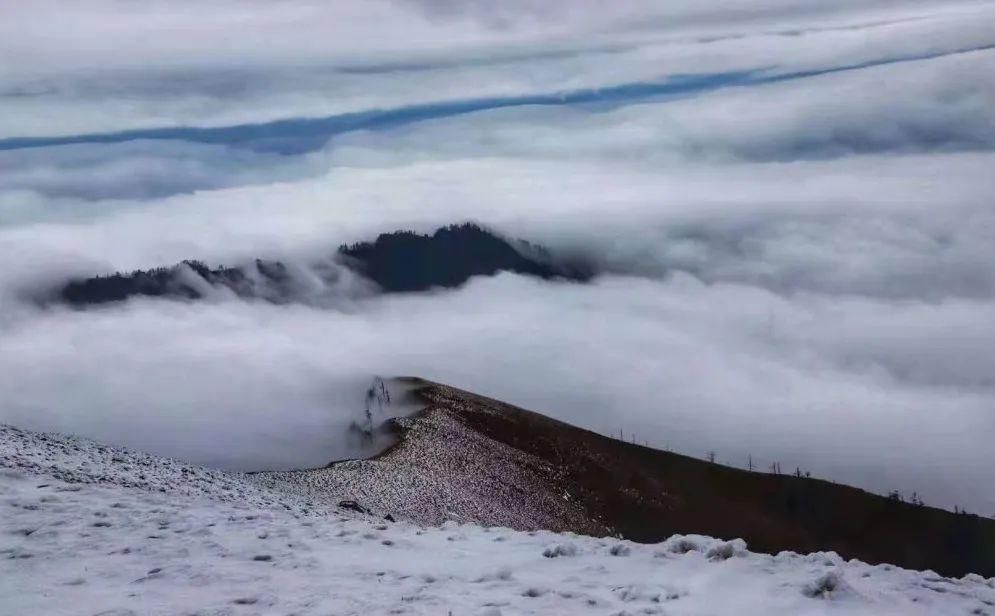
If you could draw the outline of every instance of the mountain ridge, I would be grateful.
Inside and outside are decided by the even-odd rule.
[[[90,615],[288,613],[304,615],[397,613],[399,606],[411,614],[562,614],[761,614],[776,616],[819,614],[894,616],[987,613],[995,601],[995,580],[971,574],[959,578],[845,559],[833,552],[763,554],[739,539],[728,541],[700,535],[676,535],[656,544],[546,531],[527,532],[448,521],[435,527],[365,512],[347,502],[327,505],[260,485],[256,476],[209,469],[71,436],[30,432],[0,424],[0,555],[0,600],[7,613],[77,616],[84,605]]]
[[[527,530],[547,530],[623,538],[645,543],[658,542],[674,534],[698,534],[743,539],[755,549],[768,553],[830,551],[871,563],[888,563],[912,569],[930,569],[946,575],[995,575],[995,520],[908,503],[821,479],[754,472],[732,468],[611,438],[493,399],[422,379],[402,379],[425,406],[411,417],[392,420],[400,441],[372,459],[334,462],[324,468],[284,473],[262,473],[257,478],[268,485],[303,489],[310,494],[345,493],[373,511],[406,515],[424,524],[438,524],[448,519]]]
[[[323,292],[333,294],[347,276],[357,277],[383,293],[423,292],[435,288],[456,288],[476,276],[491,276],[503,271],[549,280],[558,279],[584,283],[594,276],[594,270],[586,264],[555,259],[544,247],[521,240],[506,238],[475,223],[462,223],[438,228],[430,235],[403,230],[380,234],[374,241],[340,245],[332,256],[296,267],[283,261],[259,259],[239,266],[209,266],[201,261],[185,260],[171,266],[71,279],[37,298],[44,304],[60,303],[78,308],[125,301],[137,297],[194,301],[216,293],[227,293],[242,299],[255,299],[275,303],[304,302],[320,298]]]

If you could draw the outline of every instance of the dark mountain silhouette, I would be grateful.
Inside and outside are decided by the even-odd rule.
[[[528,530],[568,531],[597,536],[616,536],[654,544],[676,534],[702,534],[725,539],[743,538],[752,550],[766,553],[831,551],[872,564],[885,563],[957,577],[970,573],[995,577],[995,520],[964,513],[955,513],[805,476],[747,471],[630,443],[586,430],[501,402],[427,380],[396,379],[394,387],[417,400],[422,411],[393,422],[399,442],[372,459],[330,464],[322,469],[264,474],[261,479],[312,490],[334,494],[344,486],[363,506],[379,514],[400,514],[430,525],[449,519]]]
[[[431,235],[422,235],[407,231],[382,234],[374,241],[341,246],[332,258],[325,262],[311,264],[309,274],[328,284],[334,283],[341,273],[330,262],[337,263],[376,283],[385,292],[416,292],[438,287],[451,288],[459,286],[474,276],[489,276],[504,271],[548,279],[558,278],[576,281],[588,281],[593,275],[592,269],[579,265],[554,262],[549,252],[541,247],[519,240],[507,240],[473,223],[440,228]],[[279,261],[256,260],[252,263],[235,267],[221,266],[212,268],[199,261],[185,261],[173,266],[71,280],[46,299],[78,307],[120,301],[139,296],[191,300],[201,299],[213,290],[233,292],[238,297],[259,299],[280,303],[301,300],[302,284],[287,265]]]
[[[421,291],[436,287],[449,288],[459,286],[473,276],[490,275],[505,271],[549,279],[561,277],[576,280],[588,280],[592,275],[581,267],[555,266],[546,249],[521,241],[512,243],[474,224],[465,224],[440,228],[430,236],[405,231],[379,235],[373,243],[366,242],[340,247],[339,253],[356,261],[358,270],[385,290],[394,292]]]
[[[62,288],[59,294],[60,300],[75,306],[121,301],[136,296],[161,297],[181,299],[199,299],[205,296],[206,286],[227,289],[239,296],[247,298],[264,296],[260,290],[259,280],[268,284],[275,297],[279,297],[281,289],[290,292],[290,278],[285,265],[279,262],[256,260],[253,265],[255,280],[249,276],[247,267],[225,267],[211,268],[199,261],[185,261],[174,266],[107,275],[71,281]]]

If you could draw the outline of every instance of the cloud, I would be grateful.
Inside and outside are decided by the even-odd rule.
[[[342,114],[319,118],[302,118],[210,128],[198,127],[158,128],[54,137],[28,137],[0,140],[0,150],[14,150],[53,146],[90,143],[113,144],[144,140],[184,141],[211,144],[222,144],[264,152],[296,154],[318,150],[333,136],[360,130],[384,130],[476,112],[507,108],[544,106],[558,108],[586,105],[617,106],[666,98],[691,98],[717,90],[750,88],[807,79],[815,81],[814,88],[826,87],[825,80],[813,79],[863,69],[862,78],[844,83],[848,90],[863,93],[866,82],[882,78],[878,71],[867,70],[898,64],[955,58],[966,55],[976,62],[976,55],[995,50],[994,44],[923,55],[888,57],[880,60],[799,71],[756,70],[674,75],[657,81],[627,83],[555,93],[461,99]],[[806,140],[786,145],[777,140],[771,145],[753,152],[745,151],[744,156],[785,158],[832,155],[841,151],[870,152],[895,147],[895,142],[920,140],[930,148],[981,148],[991,145],[992,125],[986,113],[990,89],[966,88],[962,80],[947,84],[949,101],[929,101],[901,108],[897,124],[870,132],[865,125],[841,130],[839,135],[806,134]],[[829,118],[831,124],[837,123],[865,118]],[[969,130],[981,123],[987,130],[977,135]],[[880,109],[862,109],[864,116],[880,114]],[[954,104],[964,107],[941,113]],[[919,84],[914,82],[903,84],[907,90]],[[951,134],[949,128],[955,121],[960,123]],[[950,62],[936,62],[932,64],[951,66]],[[692,143],[699,151],[704,144]],[[982,59],[991,61],[991,53]],[[930,83],[934,92],[938,84]],[[836,152],[826,149],[835,145]]]
[[[140,200],[231,186],[261,184],[306,177],[310,171],[305,161],[287,159],[276,155],[218,145],[201,144],[178,140],[152,143],[140,140],[129,140],[120,143],[104,144],[97,147],[87,144],[58,146],[49,148],[0,151],[0,162],[5,176],[0,190],[7,192],[31,192],[53,200],[63,199],[95,202],[122,199]],[[13,217],[3,217],[2,225],[18,221]]]
[[[994,222],[989,207],[991,153],[855,157],[826,161],[699,166],[675,165],[662,174],[659,167],[586,161],[492,158],[416,161],[405,164],[337,166],[310,180],[212,190],[137,203],[124,201],[77,204],[81,218],[88,210],[91,218],[69,225],[53,219],[50,203],[40,202],[27,223],[0,231],[0,247],[8,258],[0,279],[22,279],[25,271],[33,276],[51,258],[55,269],[63,268],[66,254],[87,265],[83,273],[168,265],[190,257],[213,264],[327,252],[337,246],[401,227],[424,231],[455,221],[473,219],[562,251],[584,250],[614,271],[658,277],[679,268],[711,281],[741,281],[786,291],[797,289],[933,298],[948,294],[988,296],[994,285],[987,264],[993,252],[987,237]]]
[[[721,459],[741,466],[747,457],[801,467],[824,476],[878,490],[913,489],[937,504],[959,504],[983,510],[994,505],[984,493],[963,491],[964,485],[985,485],[994,478],[988,464],[993,386],[982,367],[992,362],[991,305],[958,299],[935,305],[855,299],[840,301],[817,295],[785,297],[741,284],[706,285],[684,274],[665,281],[610,277],[593,286],[544,283],[504,275],[475,281],[459,292],[368,300],[338,311],[235,302],[206,305],[143,301],[89,313],[52,312],[6,330],[0,344],[0,387],[5,393],[5,419],[22,425],[67,430],[205,463],[240,468],[309,465],[350,453],[342,435],[372,374],[420,374],[507,399],[605,433],[622,430],[654,445],[700,456],[714,449]]]
[[[519,12],[509,27],[493,28],[465,11],[441,20],[417,11],[411,4],[378,2],[320,4],[300,1],[278,3],[184,2],[123,3],[107,0],[53,7],[47,1],[18,5],[0,27],[0,53],[11,60],[0,74],[0,137],[59,136],[181,126],[227,126],[300,118],[310,118],[482,98],[522,97],[658,81],[675,74],[745,71],[774,67],[782,71],[809,70],[919,54],[938,54],[992,44],[992,11],[974,3],[905,3],[900,11],[888,2],[865,2],[857,11],[819,10],[817,3],[712,3],[705,12],[691,3],[631,3],[625,11],[613,7],[610,18],[594,3],[553,5],[556,19],[535,19],[533,10]],[[742,12],[764,15],[757,7],[782,14],[745,18]]]
[[[620,429],[654,445],[742,465],[749,456],[880,491],[917,491],[932,503],[995,513],[995,502],[976,486],[989,484],[995,338],[994,211],[995,79],[991,7],[972,3],[811,2],[633,3],[608,15],[600,3],[281,3],[119,3],[106,0],[63,7],[48,23],[36,18],[46,2],[20,5],[0,28],[6,62],[0,77],[0,136],[66,137],[75,143],[0,152],[0,420],[35,428],[62,429],[208,464],[242,468],[313,465],[352,451],[343,435],[372,374],[415,374],[490,394],[608,434]],[[422,231],[466,219],[597,262],[608,274],[588,287],[540,283],[508,275],[473,281],[463,290],[402,297],[346,297],[329,309],[220,300],[198,305],[140,300],[95,311],[38,310],[20,300],[25,288],[78,274],[152,267],[195,258],[214,266],[259,257],[294,261],[402,227]],[[238,136],[286,120],[262,140],[310,139],[308,148],[264,147]],[[321,128],[344,113],[385,120]]]

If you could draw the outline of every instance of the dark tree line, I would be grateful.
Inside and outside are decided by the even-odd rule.
[[[339,247],[339,253],[357,262],[357,269],[387,291],[399,292],[428,290],[434,287],[456,287],[477,275],[492,275],[504,271],[534,276],[545,279],[562,278],[585,282],[592,276],[591,272],[581,267],[554,263],[545,249],[523,242],[514,243],[474,224],[468,223],[440,228],[431,235],[423,235],[405,231],[379,235],[374,242],[365,242]]]
[[[555,260],[545,248],[522,241],[503,238],[477,225],[470,223],[439,228],[431,236],[405,231],[382,234],[373,241],[340,246],[332,258],[374,282],[385,292],[416,292],[438,287],[451,288],[459,286],[474,276],[491,275],[505,271],[547,279],[559,278],[583,282],[593,277],[593,269],[586,265]],[[294,301],[297,287],[286,265],[278,261],[257,260],[247,265],[210,267],[202,262],[190,260],[171,266],[71,280],[42,302],[57,301],[77,307],[121,301],[140,296],[192,300],[202,299],[207,288],[225,289],[240,297],[282,302]],[[327,266],[312,268],[326,282],[332,282],[337,273]]]

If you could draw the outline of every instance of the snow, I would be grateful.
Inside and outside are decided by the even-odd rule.
[[[409,519],[425,525],[438,525],[449,519],[522,529],[582,530],[596,534],[607,529],[604,525],[590,520],[587,511],[579,504],[565,497],[556,480],[555,471],[543,460],[489,438],[456,419],[450,406],[462,403],[456,398],[447,401],[447,406],[431,405],[416,417],[396,420],[406,428],[405,436],[395,446],[374,459],[342,462],[329,467],[295,472],[269,472],[251,476],[253,481],[276,492],[322,504],[337,503],[340,498],[355,500],[382,515],[402,512]],[[478,406],[474,412],[490,412],[487,408]],[[438,385],[437,390],[450,390]]]
[[[842,615],[995,614],[995,581],[976,576],[954,579],[887,566],[845,561],[833,553],[763,555],[749,552],[742,540],[725,541],[699,536],[675,537],[656,545],[548,532],[523,532],[448,522],[427,527],[403,520],[396,522],[306,500],[306,496],[269,488],[249,475],[213,471],[69,437],[33,434],[0,425],[0,614],[90,615],[171,614],[235,615],[250,614],[444,614],[463,615],[556,614],[662,614],[673,615],[743,614]]]

